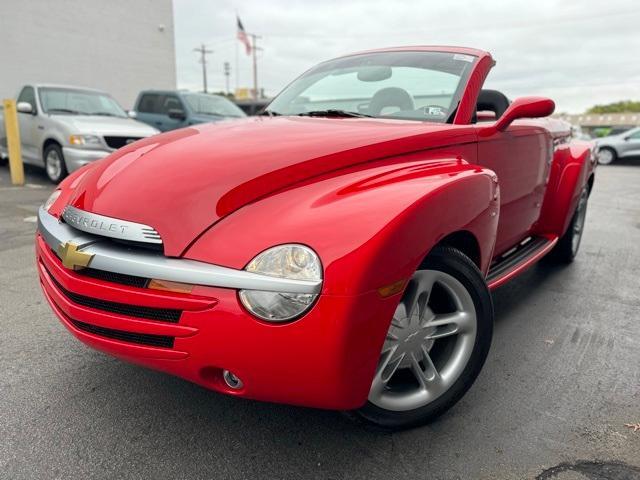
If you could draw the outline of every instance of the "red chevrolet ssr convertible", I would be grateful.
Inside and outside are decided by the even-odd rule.
[[[589,194],[594,182],[595,155],[591,144],[573,142],[566,124],[548,118],[555,103],[542,97],[523,97],[510,102],[500,91],[481,89],[494,61],[487,51],[448,47],[407,47],[357,53],[319,64],[290,84],[259,117],[185,128],[135,142],[69,176],[40,209],[36,243],[39,278],[47,300],[66,328],[87,345],[123,359],[173,374],[217,391],[252,399],[347,411],[356,417],[390,429],[422,424],[445,412],[463,396],[479,373],[490,348],[493,319],[491,292],[548,254],[560,262],[572,262],[580,244]]]

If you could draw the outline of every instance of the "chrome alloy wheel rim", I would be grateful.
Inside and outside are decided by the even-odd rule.
[[[577,209],[575,214],[576,216],[573,226],[572,248],[572,252],[575,256],[578,250],[583,232],[585,221],[586,216],[588,195],[586,191],[581,195]]]
[[[58,179],[61,173],[62,164],[62,160],[58,154],[57,151],[52,149],[48,153],[46,159],[46,169],[48,176],[52,179]]]
[[[435,270],[419,270],[413,275],[395,312],[384,344],[369,395],[369,401],[378,407],[394,411],[408,411],[425,406],[443,394],[453,385],[465,368],[473,351],[477,328],[477,319],[474,303],[469,293],[459,280],[448,274]]]
[[[597,154],[598,162],[601,164],[606,165],[612,163],[613,159],[613,154],[611,150],[607,149],[600,149]]]

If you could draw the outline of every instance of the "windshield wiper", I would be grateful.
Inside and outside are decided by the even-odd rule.
[[[320,110],[305,112],[297,114],[299,116],[322,117],[340,117],[349,118],[353,117],[358,118],[374,118],[370,115],[355,112],[337,109],[328,109],[326,110]]]
[[[47,113],[63,113],[76,114],[80,114],[81,112],[75,110],[60,108],[52,108],[48,110]]]
[[[104,112],[94,112],[90,113],[86,113],[86,115],[97,116],[108,116],[112,117],[125,118],[123,117],[112,113]]]
[[[265,109],[259,113],[257,114],[260,116],[267,116],[272,117],[276,116],[280,116],[283,114],[270,110]]]

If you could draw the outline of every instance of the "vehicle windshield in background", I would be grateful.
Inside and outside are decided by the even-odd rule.
[[[229,117],[245,117],[246,115],[240,108],[224,97],[201,94],[184,94],[186,100],[193,111],[198,114]]]
[[[305,73],[291,84],[269,105],[267,112],[275,115],[346,116],[366,116],[378,118],[418,120],[442,123],[451,121],[470,72],[477,58],[473,55],[436,52],[400,51],[363,54],[346,57],[323,63]]]
[[[59,88],[40,88],[40,99],[44,113],[87,115],[111,116],[125,118],[127,117],[126,113],[114,99],[105,93],[87,90]]]

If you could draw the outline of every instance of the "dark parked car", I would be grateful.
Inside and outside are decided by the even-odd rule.
[[[162,131],[167,131],[195,124],[213,122],[226,119],[245,117],[245,113],[232,102],[226,98],[218,95],[169,90],[170,91],[149,90],[140,92],[135,105],[134,110],[137,119]]]

